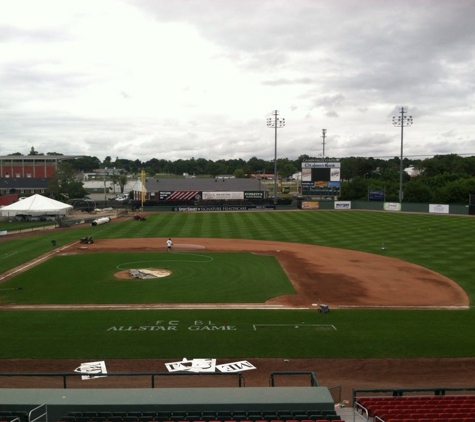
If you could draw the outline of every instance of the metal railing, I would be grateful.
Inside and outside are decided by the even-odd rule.
[[[273,372],[270,374],[269,383],[270,386],[273,387],[275,386],[275,376],[278,375],[288,375],[292,376],[303,375],[309,375],[310,377],[310,382],[311,386],[319,386],[315,373],[311,371],[284,371],[282,372]]]
[[[68,388],[67,382],[69,378],[75,378],[84,376],[93,377],[95,376],[100,377],[150,377],[150,388],[156,388],[156,380],[162,377],[171,377],[190,376],[192,377],[229,376],[238,378],[238,386],[241,387],[245,386],[244,378],[241,372],[230,373],[220,372],[212,372],[208,373],[204,372],[199,373],[181,372],[151,372],[129,373],[90,373],[72,372],[68,373],[0,373],[0,377],[30,377],[61,378],[64,390]]]

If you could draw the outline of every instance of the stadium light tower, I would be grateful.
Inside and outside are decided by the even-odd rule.
[[[412,116],[406,116],[407,111],[401,106],[400,113],[400,117],[393,116],[392,122],[395,127],[401,127],[401,141],[400,164],[400,170],[399,193],[399,202],[402,203],[403,199],[403,173],[404,169],[403,162],[403,134],[404,134],[403,130],[405,126],[407,127],[413,125],[413,120]]]
[[[285,119],[278,119],[278,110],[274,110],[273,118],[267,118],[267,126],[275,129],[275,143],[274,166],[274,204],[277,205],[277,129],[281,128],[285,126]]]
[[[325,158],[325,142],[326,134],[327,130],[326,129],[322,129],[322,135],[323,143],[322,141],[323,149],[323,153],[322,157]]]

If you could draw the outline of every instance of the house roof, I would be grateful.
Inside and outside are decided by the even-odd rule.
[[[21,161],[25,160],[32,161],[54,161],[74,159],[84,157],[84,155],[7,155],[5,156],[0,156],[0,160],[5,161]]]

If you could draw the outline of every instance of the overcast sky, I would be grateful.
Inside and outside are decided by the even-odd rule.
[[[365,156],[389,158],[400,155],[401,130],[391,122],[403,106],[413,118],[413,126],[404,129],[404,155],[414,157],[448,153],[475,154],[475,0],[75,0],[16,0],[0,2],[0,156],[17,152],[28,154],[32,146],[40,153],[54,152],[147,161],[152,158],[171,160],[195,158],[224,159],[257,157],[267,160],[274,159],[275,131],[266,125],[276,109],[286,125],[277,132],[277,156],[294,159],[301,155],[338,157]],[[327,129],[324,147],[321,129]]]

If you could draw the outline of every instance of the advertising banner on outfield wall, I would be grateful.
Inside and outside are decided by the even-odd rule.
[[[264,192],[262,191],[244,191],[244,199],[263,199],[264,197]]]
[[[302,210],[303,209],[310,210],[315,209],[319,209],[319,202],[315,201],[303,201],[301,205]]]
[[[429,204],[429,212],[432,213],[444,213],[448,214],[449,212],[449,205],[435,204]]]
[[[335,201],[334,204],[334,209],[351,209],[351,201]]]
[[[401,205],[400,203],[386,202],[385,201],[383,209],[387,211],[401,211]]]
[[[203,191],[202,194],[202,199],[205,200],[227,200],[244,199],[244,192],[235,191],[213,191],[207,192]]]

